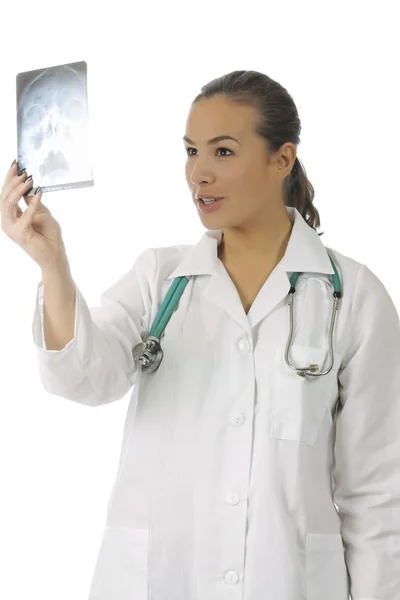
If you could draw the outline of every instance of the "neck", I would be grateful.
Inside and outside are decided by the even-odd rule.
[[[268,265],[273,268],[278,264],[284,255],[291,235],[293,225],[285,208],[285,214],[278,219],[270,220],[267,226],[262,227],[254,227],[253,229],[233,228],[224,229],[222,240],[218,247],[218,258],[226,265],[239,268],[258,265],[263,266]]]

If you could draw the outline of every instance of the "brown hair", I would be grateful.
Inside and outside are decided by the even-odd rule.
[[[266,75],[256,71],[247,71],[241,70],[229,73],[213,80],[201,88],[201,93],[194,99],[193,104],[203,98],[209,98],[217,94],[224,94],[233,102],[243,103],[253,106],[259,111],[261,119],[256,128],[256,133],[265,139],[268,152],[276,152],[285,142],[290,142],[298,146],[300,139],[301,124],[296,106],[291,96],[284,87]],[[291,172],[285,179],[283,189],[285,205],[296,208],[310,227],[314,229],[320,227],[320,220],[318,210],[313,206],[314,189],[306,174],[305,168],[296,156]]]

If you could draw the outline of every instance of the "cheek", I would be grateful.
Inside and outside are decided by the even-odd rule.
[[[224,177],[226,180],[234,190],[249,190],[258,188],[258,179],[257,172],[252,165],[236,162],[226,166],[225,169],[221,169],[220,175]]]
[[[265,191],[269,189],[269,174],[265,165],[256,163],[248,167],[246,174],[249,186],[252,190],[260,192],[261,190]]]
[[[249,189],[258,189],[260,184],[260,173],[258,167],[250,162],[238,160],[232,161],[226,160],[226,162],[222,161],[213,169],[210,169],[209,175],[215,177],[221,189],[233,191],[246,190],[248,194]],[[194,168],[194,163],[187,161],[185,165],[185,174],[186,180],[189,186],[193,185],[191,181]],[[203,175],[208,175],[206,170]]]

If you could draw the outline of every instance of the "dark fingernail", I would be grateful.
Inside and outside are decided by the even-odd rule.
[[[38,194],[39,191],[41,191],[41,187],[39,187],[41,186],[37,187],[35,191],[35,195]]]
[[[21,169],[18,173],[18,176],[21,176],[24,171],[26,171],[26,168]]]
[[[32,175],[31,175],[25,180],[24,184],[25,182],[25,184],[32,179]]]
[[[25,196],[29,194],[32,190],[33,184],[32,185],[32,186],[23,193],[23,196]]]
[[[12,167],[13,167],[14,164],[17,163],[17,159],[15,159],[11,165],[10,169]]]

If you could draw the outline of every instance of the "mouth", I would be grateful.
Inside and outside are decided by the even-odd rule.
[[[203,212],[210,212],[216,210],[222,203],[225,198],[226,197],[222,197],[220,198],[215,200],[211,202],[206,202],[201,198],[197,199],[197,208]]]
[[[224,197],[201,197],[201,196],[197,198],[196,199],[197,202],[202,202],[202,203],[207,205],[211,205],[214,203],[224,199]]]

